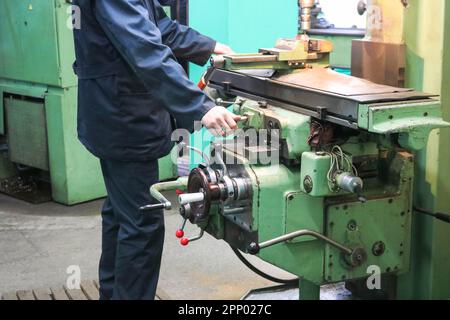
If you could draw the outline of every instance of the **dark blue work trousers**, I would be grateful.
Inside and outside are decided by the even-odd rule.
[[[149,189],[151,185],[158,182],[158,161],[138,162],[125,162],[109,160],[101,160],[101,166],[108,195],[102,210],[102,252],[99,269],[100,300],[153,300],[155,297],[159,274],[164,240],[164,218],[162,210],[147,214],[141,214],[138,208],[144,205],[154,203],[149,193]]]

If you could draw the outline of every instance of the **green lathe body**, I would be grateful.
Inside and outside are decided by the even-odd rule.
[[[412,213],[412,194],[414,179],[414,154],[393,146],[386,147],[379,144],[377,135],[364,132],[354,135],[341,146],[352,158],[364,179],[364,195],[368,200],[363,204],[353,195],[347,192],[331,192],[325,179],[330,166],[330,157],[312,149],[303,142],[308,140],[312,118],[271,106],[257,110],[253,100],[234,107],[236,113],[248,116],[251,110],[261,118],[248,121],[261,129],[260,124],[267,123],[267,117],[280,124],[280,134],[285,146],[292,152],[284,153],[289,158],[302,160],[298,162],[285,161],[279,164],[250,164],[224,146],[225,159],[236,157],[236,161],[243,167],[236,176],[247,176],[252,191],[250,208],[236,214],[222,214],[232,209],[226,206],[222,209],[213,207],[207,230],[219,239],[223,239],[246,252],[252,241],[262,242],[300,230],[311,230],[322,234],[350,248],[364,250],[364,262],[357,266],[352,266],[341,251],[312,236],[299,237],[261,250],[258,255],[261,259],[296,275],[306,283],[301,296],[305,298],[318,298],[320,284],[365,279],[371,275],[374,266],[384,275],[398,275],[407,273],[409,269]],[[312,189],[305,188],[305,177],[311,175]],[[236,224],[242,227],[237,232]],[[392,296],[392,292],[385,293]]]
[[[431,216],[438,211],[448,212],[449,148],[449,85],[450,5],[444,0],[436,1],[434,11],[427,10],[428,1],[410,0],[404,12],[404,41],[407,47],[405,85],[411,89],[387,87],[334,73],[323,66],[334,64],[349,66],[350,58],[344,54],[334,55],[334,59],[343,58],[342,63],[330,60],[333,44],[326,40],[331,38],[312,39],[302,36],[292,39],[280,39],[273,49],[262,48],[255,54],[226,56],[214,60],[205,77],[210,95],[242,117],[239,126],[240,130],[233,139],[215,140],[211,143],[211,154],[201,154],[211,139],[197,139],[191,148],[201,161],[193,161],[190,176],[179,180],[175,185],[166,184],[156,186],[150,191],[167,209],[173,206],[158,190],[182,189],[185,193],[179,196],[181,218],[198,226],[202,230],[197,237],[180,239],[182,246],[200,240],[205,231],[243,252],[256,255],[266,261],[298,276],[300,299],[319,299],[321,285],[342,282],[358,298],[421,299],[450,299],[450,261],[448,225]],[[348,41],[336,44],[337,50],[344,52],[349,49]]]
[[[272,59],[256,54],[254,62],[246,62],[242,72],[238,67],[241,57],[235,56],[226,59],[233,60],[213,64],[207,76],[212,94],[217,94],[228,101],[235,99],[231,109],[242,118],[235,138],[212,142],[213,163],[193,170],[187,184],[187,192],[197,200],[182,202],[181,215],[215,237],[244,252],[257,255],[265,261],[299,277],[300,299],[319,299],[321,285],[343,282],[359,298],[404,298],[411,283],[404,281],[410,274],[413,253],[413,222],[417,214],[414,208],[414,190],[417,152],[426,146],[431,132],[450,125],[443,120],[440,98],[412,90],[378,86],[353,78],[336,74],[324,69],[316,71],[323,84],[330,80],[368,88],[361,96],[344,95],[337,90],[332,93],[321,88],[307,88],[302,79],[311,75],[309,69],[297,69],[297,65],[286,75],[286,71],[278,68],[279,62],[273,65],[273,70],[281,70],[281,76],[275,72],[263,79],[260,72],[262,59]],[[381,289],[370,287],[374,278],[380,277]]]

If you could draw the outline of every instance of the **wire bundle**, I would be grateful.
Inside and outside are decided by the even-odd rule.
[[[328,186],[332,192],[339,192],[339,187],[337,187],[335,178],[337,174],[345,172],[351,172],[354,176],[358,176],[358,172],[356,168],[353,164],[350,156],[345,153],[340,146],[335,145],[330,152],[327,152],[331,159],[330,162],[330,168],[327,174]]]

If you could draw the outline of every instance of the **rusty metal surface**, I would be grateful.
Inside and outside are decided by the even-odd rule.
[[[388,94],[406,92],[411,92],[414,90],[377,84],[360,78],[344,75],[327,68],[316,68],[314,69],[307,69],[300,72],[281,76],[274,79],[279,82],[311,89],[349,97],[355,97],[367,95],[371,95]]]
[[[362,40],[354,40],[352,43],[352,75],[358,77],[366,79],[379,84],[401,87],[405,86],[406,52],[406,46],[403,44],[398,44],[377,42]]]
[[[273,62],[277,60],[277,57],[274,55],[253,54],[252,54],[248,54],[250,55],[227,55],[223,57],[226,58],[230,59],[232,63],[241,63],[262,62]]]

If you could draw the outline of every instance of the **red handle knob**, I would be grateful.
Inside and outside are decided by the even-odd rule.
[[[180,239],[184,237],[184,231],[180,229],[176,231],[176,237]]]
[[[202,77],[198,83],[197,85],[199,89],[203,91],[206,88],[207,84],[204,77],[202,75]]]
[[[180,240],[180,244],[183,246],[187,246],[189,243],[189,239],[187,238],[183,238]]]

